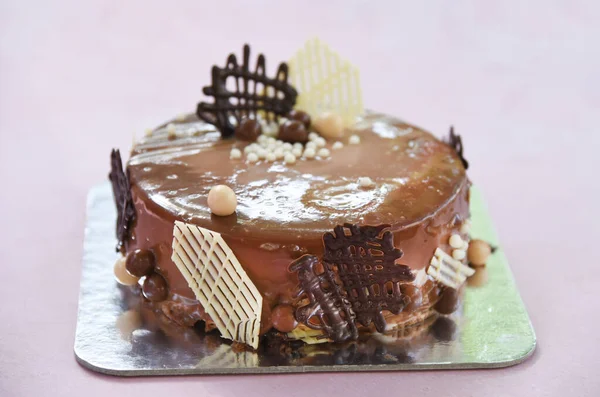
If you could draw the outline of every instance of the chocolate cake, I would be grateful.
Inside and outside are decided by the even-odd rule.
[[[119,282],[141,289],[145,305],[166,321],[185,328],[201,324],[208,330],[216,329],[225,338],[257,348],[263,335],[276,333],[287,340],[301,340],[307,343],[345,342],[373,332],[393,334],[438,315],[450,314],[458,308],[462,286],[473,270],[467,265],[469,214],[469,185],[460,137],[452,131],[445,141],[391,116],[359,109],[350,115],[320,102],[321,113],[302,103],[303,91],[289,83],[288,66],[282,62],[274,79],[266,78],[263,55],[259,56],[255,70],[249,66],[249,47],[245,47],[242,63],[230,55],[225,68],[213,67],[212,84],[203,91],[215,101],[199,103],[197,113],[181,115],[150,132],[135,144],[124,170],[118,151],[113,151],[111,176],[117,210],[117,250],[123,254],[114,269]],[[226,79],[234,79],[237,88],[230,89]],[[292,81],[301,72],[291,69]]]

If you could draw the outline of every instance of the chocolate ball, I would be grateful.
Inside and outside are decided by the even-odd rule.
[[[278,139],[285,142],[294,143],[301,142],[299,143],[304,143],[308,141],[308,132],[303,123],[299,121],[295,120],[289,120],[280,126],[279,131]]]
[[[287,117],[291,120],[293,120],[300,121],[305,127],[307,130],[310,127],[311,123],[311,118],[309,114],[303,111],[297,110],[292,110],[288,115]]]
[[[128,272],[134,276],[138,277],[142,277],[150,274],[153,272],[155,265],[155,258],[153,252],[149,250],[138,249],[132,252],[127,255],[126,264],[126,268]]]
[[[457,310],[459,301],[459,293],[457,289],[451,288],[445,288],[442,292],[439,300],[434,307],[437,312],[441,314],[450,314]]]
[[[409,302],[406,306],[404,310],[409,312],[413,311],[417,309],[421,306],[422,302],[422,295],[421,290],[417,287],[411,284],[406,284],[401,286],[401,292],[409,298]]]
[[[272,323],[274,328],[281,332],[287,333],[292,331],[298,324],[295,318],[293,306],[285,304],[277,305],[272,311],[271,316]]]
[[[262,128],[259,122],[255,119],[244,118],[240,122],[235,129],[235,134],[236,138],[242,140],[252,142],[256,141],[258,137],[262,132]]]
[[[165,279],[158,273],[154,273],[148,276],[147,276],[143,283],[142,290],[144,296],[149,300],[154,302],[158,302],[162,301],[166,299],[168,294],[168,287]]]

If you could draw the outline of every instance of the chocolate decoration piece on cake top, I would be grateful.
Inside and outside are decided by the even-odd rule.
[[[463,145],[461,135],[455,134],[453,125],[450,128],[449,134],[447,138],[443,140],[445,142],[456,151],[460,158],[465,170],[468,169],[469,165],[468,161],[465,158],[463,154]]]
[[[213,125],[220,131],[223,138],[228,138],[234,135],[235,127],[230,118],[234,118],[238,125],[243,117],[255,118],[258,111],[263,111],[267,120],[287,115],[293,108],[296,102],[297,92],[288,82],[288,67],[286,63],[280,63],[275,78],[270,78],[266,76],[265,58],[263,54],[259,54],[254,72],[250,70],[249,60],[250,54],[250,47],[246,44],[243,50],[243,62],[240,66],[235,55],[231,53],[224,68],[213,66],[212,73],[212,85],[203,88],[203,93],[214,98],[214,103],[199,102],[197,109],[197,114],[199,118]],[[235,81],[235,91],[228,90],[226,81],[232,77]]]
[[[111,171],[109,176],[112,186],[114,199],[117,211],[116,234],[118,241],[116,249],[117,252],[127,249],[126,244],[129,238],[133,224],[136,219],[136,213],[132,198],[129,174],[129,169],[126,174],[123,170],[123,166],[119,149],[113,149],[111,153]]]

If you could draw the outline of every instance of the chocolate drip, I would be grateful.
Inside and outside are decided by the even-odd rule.
[[[311,328],[321,330],[330,338],[336,342],[341,342],[351,339],[358,339],[358,332],[354,320],[354,314],[349,303],[342,295],[340,288],[336,282],[334,273],[326,267],[323,272],[318,272],[317,266],[320,262],[315,255],[304,255],[290,265],[290,271],[297,272],[300,284],[297,297],[305,296],[309,299],[310,303],[297,309],[296,314],[297,321],[306,325]]]
[[[232,122],[232,117],[238,125],[243,117],[255,118],[257,111],[261,110],[265,112],[265,117],[269,120],[274,117],[286,115],[292,110],[296,100],[297,92],[288,82],[288,67],[286,63],[281,63],[278,68],[275,79],[266,76],[265,58],[263,54],[259,54],[254,72],[249,70],[250,47],[246,44],[243,50],[243,62],[240,66],[234,53],[229,55],[225,68],[213,66],[212,71],[212,85],[203,88],[203,94],[214,97],[214,103],[202,102],[198,104],[197,113],[199,118],[215,126],[220,131],[223,138],[233,137],[235,128]],[[235,91],[228,91],[226,82],[231,76],[235,81]]]
[[[382,232],[390,225],[368,226],[360,226],[349,224],[335,227],[334,233],[326,233],[323,238],[325,248],[323,259],[326,268],[332,273],[336,273],[342,283],[347,300],[351,302],[357,321],[368,327],[373,321],[378,332],[384,332],[386,324],[382,311],[387,310],[395,314],[400,313],[411,300],[400,289],[400,283],[413,281],[414,277],[408,266],[395,263],[403,254],[401,250],[394,247],[393,236],[390,231]]]
[[[116,248],[117,253],[124,249],[131,232],[136,217],[136,213],[132,198],[129,174],[129,170],[125,175],[119,149],[113,149],[111,153],[111,170],[109,177],[112,184],[114,198],[117,211],[116,234],[118,241]]]

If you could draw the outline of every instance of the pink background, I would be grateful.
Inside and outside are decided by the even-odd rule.
[[[182,1],[165,9],[164,1],[11,1],[0,2],[0,199],[2,280],[0,286],[0,395],[127,396],[155,394],[208,396],[279,395],[442,395],[449,396],[526,395],[600,395],[600,363],[598,299],[599,232],[600,66],[600,3],[576,1],[378,1],[313,1],[277,2]],[[107,177],[110,148],[129,149],[133,135],[180,112],[194,109],[213,63],[223,63],[228,52],[239,52],[244,41],[267,54],[271,67],[290,56],[308,37],[318,35],[361,68],[364,100],[369,107],[393,113],[442,135],[452,122],[464,139],[472,180],[483,190],[538,337],[538,349],[532,358],[519,366],[497,370],[426,372],[122,379],[99,375],[79,367],[73,356],[86,195],[89,188]]]

